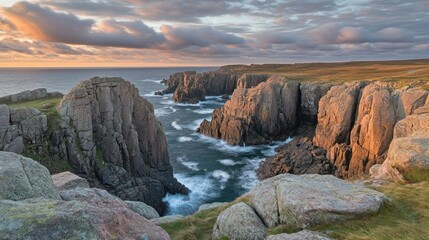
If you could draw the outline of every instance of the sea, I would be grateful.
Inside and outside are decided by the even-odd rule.
[[[64,69],[54,68],[0,68],[0,96],[7,95],[37,88],[46,88],[50,91],[57,91],[66,93],[81,81],[89,79],[95,76],[104,77],[120,77],[131,82],[139,88],[140,95],[148,99],[154,106],[156,116],[162,124],[167,137],[170,160],[173,166],[175,177],[192,191],[188,196],[168,194],[163,200],[168,203],[167,215],[175,214],[188,215],[194,213],[201,204],[216,202],[227,202],[235,199],[250,190],[258,181],[255,171],[261,161],[268,157],[275,155],[275,147],[284,144],[291,139],[280,142],[274,142],[268,145],[248,146],[232,146],[221,140],[206,137],[195,132],[203,118],[209,120],[214,109],[221,107],[226,102],[219,96],[211,96],[197,104],[191,104],[175,103],[172,99],[172,94],[161,96],[154,95],[154,91],[166,89],[161,81],[174,73],[193,70],[199,72],[217,70],[217,67],[177,67],[173,68],[71,68]]]

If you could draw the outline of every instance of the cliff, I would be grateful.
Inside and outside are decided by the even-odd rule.
[[[164,94],[173,93],[173,97],[174,101],[179,102],[195,103],[205,99],[205,96],[225,95],[229,95],[239,86],[249,88],[258,84],[264,81],[268,78],[268,75],[263,74],[259,74],[247,75],[249,74],[240,75],[224,73],[216,71],[212,72],[198,73],[194,71],[189,71],[172,74],[167,81],[167,88],[161,92]]]
[[[137,88],[130,83],[119,78],[94,78],[81,83],[64,96],[58,108],[61,118],[59,123],[60,127],[56,141],[60,157],[67,159],[76,173],[85,175],[96,183],[100,183],[116,195],[125,200],[135,200],[142,201],[154,207],[158,212],[162,213],[165,207],[162,198],[168,193],[178,193],[187,194],[189,190],[173,177],[173,171],[169,159],[166,138],[161,125],[155,117],[153,107],[150,102],[140,96]]]
[[[215,110],[210,121],[204,120],[196,131],[208,136],[224,140],[230,144],[237,145],[247,145],[262,144],[292,136],[296,136],[295,140],[281,148],[279,154],[262,163],[258,171],[261,179],[283,173],[293,173],[298,174],[309,173],[334,174],[339,177],[347,178],[365,175],[373,165],[383,163],[393,137],[393,131],[397,122],[413,113],[425,104],[428,95],[428,91],[415,88],[405,88],[394,90],[393,85],[385,82],[356,82],[341,84],[337,84],[321,82],[304,82],[288,81],[282,77],[273,75],[268,80],[250,88],[246,88],[240,85],[234,91],[230,100],[222,107]]]

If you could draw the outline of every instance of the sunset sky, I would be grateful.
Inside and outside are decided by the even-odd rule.
[[[227,1],[169,0],[164,1],[128,0],[54,0],[22,1],[0,0],[0,67],[44,66],[48,67],[137,66],[210,66],[241,63],[284,63],[333,61],[429,58],[429,1],[379,0],[313,0],[267,1],[253,0]]]

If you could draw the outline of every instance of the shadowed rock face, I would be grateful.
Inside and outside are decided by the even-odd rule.
[[[163,132],[162,127],[155,117],[153,107],[147,100],[139,96],[138,90],[134,85],[119,78],[94,78],[87,81],[82,82],[64,97],[58,108],[61,118],[60,126],[61,132],[58,143],[61,157],[67,158],[76,173],[84,174],[95,181],[99,182],[122,199],[144,201],[162,213],[165,205],[161,201],[167,192],[187,194],[188,190],[173,177],[172,167],[169,161],[166,138]]]
[[[164,94],[173,93],[173,100],[177,102],[197,103],[198,102],[205,99],[205,96],[222,95],[229,95],[238,87],[249,88],[258,85],[258,84],[267,80],[268,75],[262,74],[245,74],[240,77],[234,74],[230,74],[218,72],[213,72],[197,73],[194,71],[185,71],[187,72],[176,73],[170,76],[170,78],[167,82],[167,88],[161,92]]]
[[[291,81],[285,81],[283,77],[277,76],[272,76],[265,82],[261,83],[255,87],[247,89],[243,88],[237,88],[234,92],[230,100],[221,108],[214,111],[211,123],[203,120],[198,131],[208,136],[223,139],[232,145],[255,144],[261,144],[266,143],[275,139],[280,139],[292,135],[294,130],[298,123],[299,93],[299,83]]]

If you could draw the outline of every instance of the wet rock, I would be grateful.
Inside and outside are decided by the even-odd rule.
[[[0,199],[5,199],[17,201],[32,198],[42,197],[40,198],[62,199],[54,185],[48,170],[45,167],[33,160],[11,152],[4,152],[0,151]]]
[[[219,239],[224,237],[228,237],[229,239],[242,240],[252,239],[259,240],[265,239],[267,230],[264,224],[252,208],[246,204],[242,202],[235,204],[220,213],[213,228],[213,232],[212,239]]]
[[[324,149],[316,147],[312,144],[312,139],[314,135],[314,128],[308,126],[308,130],[301,135],[295,136],[292,141],[282,146],[277,149],[278,153],[273,157],[261,162],[257,171],[258,177],[261,179],[266,179],[283,173],[300,174],[332,174],[332,168],[330,160],[326,156],[326,152]]]

